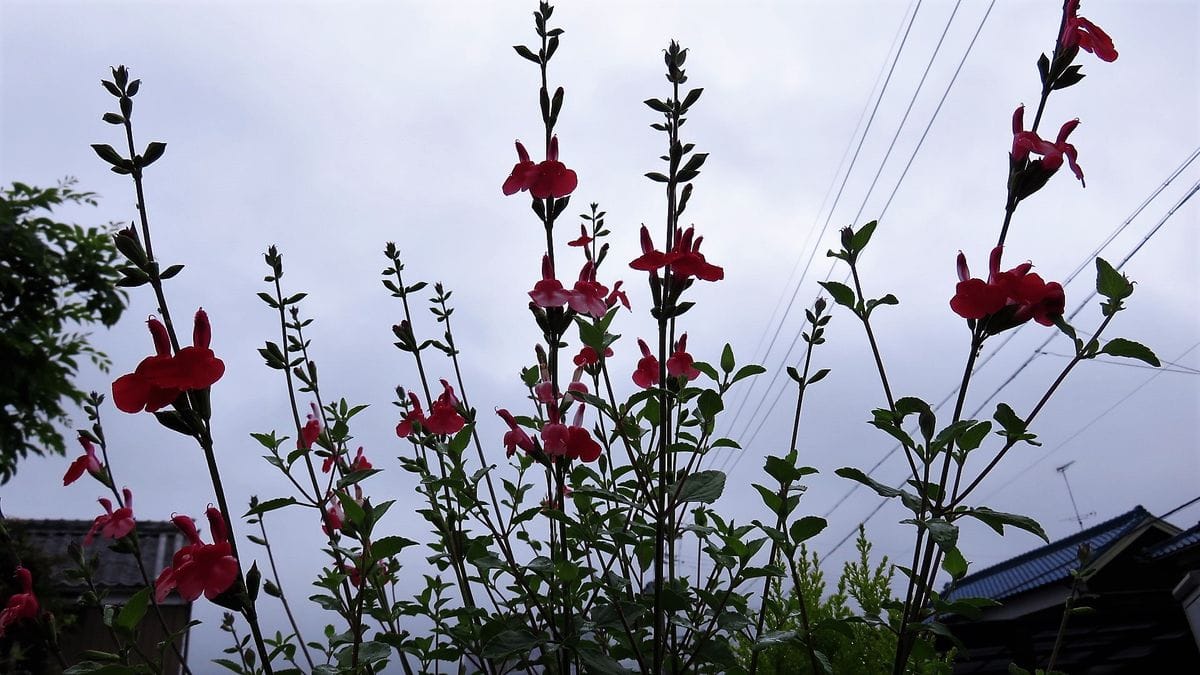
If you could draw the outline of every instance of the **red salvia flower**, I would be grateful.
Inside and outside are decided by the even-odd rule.
[[[989,276],[987,282],[977,278],[971,278],[964,255],[960,251],[956,266],[960,280],[950,304],[952,310],[961,317],[971,320],[987,320],[987,331],[993,334],[1017,326],[1031,319],[1042,325],[1050,326],[1065,310],[1065,293],[1058,282],[1045,282],[1038,274],[1030,272],[1032,264],[1027,262],[1004,272],[999,271],[1003,248],[997,245],[991,253],[989,261]]]
[[[607,310],[606,297],[609,289],[596,281],[595,269],[593,263],[589,261],[582,268],[578,279],[574,286],[573,292],[569,294],[568,302],[572,310],[580,314],[585,314],[597,318],[602,318]]]
[[[84,540],[84,546],[90,545],[94,537],[98,532],[103,537],[115,540],[120,539],[130,534],[136,528],[132,510],[132,494],[128,487],[123,489],[124,504],[114,512],[112,502],[106,498],[99,498],[98,502],[104,507],[106,513],[96,517]]]
[[[584,462],[594,462],[602,453],[602,448],[591,436],[589,432],[581,426],[584,413],[584,405],[580,403],[571,426],[567,428],[566,453],[570,458],[580,460]]]
[[[529,158],[528,153],[520,142],[515,142],[519,160],[501,188],[505,195],[511,195],[527,189],[534,198],[540,199],[565,197],[575,190],[578,183],[577,174],[558,160],[558,143],[556,135],[551,141],[546,160],[535,165]]]
[[[419,424],[423,427],[426,421],[421,405],[419,397],[413,392],[409,392],[410,406],[410,410],[396,428],[396,433],[398,437],[405,438],[414,432],[414,425]]]
[[[118,409],[128,413],[143,411],[154,412],[170,404],[184,391],[207,389],[224,375],[224,363],[210,350],[211,329],[206,312],[200,308],[194,318],[193,346],[181,349],[173,356],[165,327],[155,318],[148,319],[148,325],[154,341],[156,354],[143,360],[132,373],[119,377],[112,385],[113,399]]]
[[[708,263],[704,255],[699,250],[703,237],[694,237],[694,228],[690,227],[685,230],[676,232],[675,243],[667,254],[655,249],[648,229],[643,224],[640,235],[642,255],[630,263],[630,267],[637,270],[654,272],[662,267],[668,267],[675,278],[683,280],[693,277],[706,281],[717,281],[724,278],[724,273],[721,267]]]
[[[297,449],[308,449],[319,440],[322,429],[320,412],[315,402],[310,403],[312,412],[307,415],[307,420],[301,429],[299,438],[297,444]]]
[[[73,461],[64,475],[62,485],[67,486],[79,479],[86,471],[102,482],[106,481],[102,466],[96,455],[96,449],[90,440],[80,433],[78,440],[84,449],[85,453]]]
[[[14,576],[21,581],[22,592],[13,594],[9,599],[5,607],[0,613],[0,638],[4,635],[8,627],[22,620],[36,619],[40,611],[40,605],[33,591],[32,577],[29,571],[21,565],[15,569]]]
[[[543,308],[555,308],[564,306],[572,297],[571,292],[566,291],[561,282],[556,279],[549,255],[544,255],[542,263],[542,279],[536,283],[533,289],[528,294],[536,305]]]
[[[585,225],[581,223],[580,226],[580,237],[574,240],[568,241],[568,246],[577,247],[587,247],[594,239],[589,234]]]
[[[233,556],[225,522],[219,510],[211,506],[206,511],[214,544],[207,544],[201,540],[194,521],[186,515],[174,515],[171,520],[190,542],[175,553],[171,566],[164,569],[155,582],[155,595],[158,602],[164,601],[172,590],[177,590],[185,600],[194,601],[202,594],[212,600],[230,588],[237,578],[239,569],[238,561]]]
[[[361,445],[357,451],[356,455],[350,465],[350,471],[352,472],[372,470],[373,466],[364,455],[364,449]]]
[[[345,515],[343,508],[339,499],[334,494],[330,493],[327,506],[323,516],[322,530],[327,536],[331,537],[336,533],[341,531],[344,525]]]
[[[652,354],[649,347],[643,340],[639,339],[638,344],[643,356],[638,362],[637,367],[632,377],[635,384],[644,389],[649,388],[659,383],[659,364],[656,357]]]
[[[445,391],[431,405],[430,415],[425,421],[424,426],[430,433],[445,435],[455,434],[465,426],[465,420],[457,411],[458,401],[451,386],[446,380],[442,378],[441,382]]]
[[[690,354],[686,352],[686,342],[687,336],[685,332],[676,343],[674,351],[667,361],[667,371],[669,375],[675,377],[684,376],[689,380],[695,380],[700,376],[700,372],[693,365],[694,361]]]
[[[1055,173],[1062,166],[1064,155],[1072,171],[1085,187],[1086,185],[1081,167],[1077,164],[1077,150],[1072,144],[1065,142],[1068,137],[1080,123],[1078,119],[1071,120],[1063,124],[1054,144],[1044,140],[1034,132],[1023,130],[1023,116],[1024,106],[1019,106],[1014,113],[1013,120],[1014,139],[1012,153],[1013,160],[1018,162],[1028,160],[1031,152],[1042,155],[1041,159],[1033,161],[1046,173],[1047,178]]]
[[[1118,53],[1115,49],[1112,39],[1100,28],[1089,20],[1078,16],[1079,0],[1070,0],[1067,5],[1066,12],[1066,18],[1060,39],[1062,51],[1077,47],[1094,54],[1104,62],[1114,62],[1118,57]]]
[[[583,367],[592,366],[600,362],[600,357],[594,348],[588,346],[584,346],[579,353],[573,359],[574,364],[579,367]],[[605,349],[604,355],[606,358],[613,356],[613,351],[610,347]]]
[[[605,301],[606,306],[611,309],[619,302],[628,310],[632,309],[627,294],[623,291],[620,288],[624,281],[619,280],[615,282],[613,287]]]
[[[522,449],[528,454],[535,452],[536,447],[533,441],[529,436],[517,423],[514,417],[506,409],[497,409],[496,412],[505,422],[509,428],[503,438],[503,443],[506,449],[506,456],[511,458],[518,448]]]

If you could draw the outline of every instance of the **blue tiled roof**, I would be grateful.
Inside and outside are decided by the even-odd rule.
[[[981,597],[999,600],[1057,581],[1069,578],[1071,572],[1079,567],[1077,555],[1080,544],[1090,544],[1093,559],[1101,555],[1112,545],[1153,517],[1140,505],[1126,513],[1071,536],[1031,551],[965,577],[956,584],[943,590],[943,598],[948,601],[969,597]]]
[[[1147,549],[1144,553],[1148,558],[1155,559],[1163,557],[1190,547],[1197,546],[1200,542],[1200,524],[1196,525],[1161,543]]]

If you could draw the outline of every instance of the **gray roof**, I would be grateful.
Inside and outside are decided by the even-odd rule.
[[[93,522],[86,520],[12,519],[8,521],[30,547],[34,547],[53,558],[56,585],[66,595],[79,595],[86,587],[85,582],[67,578],[64,571],[75,568],[68,554],[68,546],[75,541],[82,546],[84,538]],[[87,557],[97,556],[99,560],[94,581],[97,587],[107,590],[115,600],[147,586],[133,555],[112,550],[113,541],[97,536],[90,546],[83,548]],[[171,522],[138,520],[136,530],[141,549],[141,559],[152,584],[161,570],[170,565],[173,555],[184,543],[182,536]],[[181,604],[183,600],[173,593],[163,604]]]
[[[979,597],[999,600],[1055,582],[1069,578],[1071,572],[1079,568],[1078,549],[1083,542],[1091,546],[1093,560],[1101,556],[1109,549],[1149,520],[1157,520],[1140,505],[1128,512],[1078,533],[962,578],[958,583],[943,590],[943,598],[949,601],[962,598]]]

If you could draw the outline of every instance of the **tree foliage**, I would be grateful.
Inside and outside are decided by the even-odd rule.
[[[106,371],[107,357],[88,343],[89,334],[82,330],[91,324],[114,325],[125,308],[126,293],[113,286],[118,276],[115,266],[117,252],[107,229],[58,222],[51,213],[67,205],[95,206],[95,194],[74,190],[74,181],[69,179],[54,188],[38,188],[15,182],[0,193],[0,373],[0,483],[7,482],[15,474],[17,462],[29,454],[65,453],[65,445],[59,426],[67,421],[66,400],[79,405],[85,396],[73,383],[82,356]]]

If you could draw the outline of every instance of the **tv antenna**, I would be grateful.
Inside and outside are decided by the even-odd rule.
[[[1065,464],[1058,467],[1054,470],[1061,475],[1067,488],[1068,495],[1074,511],[1076,521],[1081,531],[1084,529],[1083,524],[1084,517],[1090,517],[1095,515],[1095,511],[1080,515],[1080,513],[1066,474],[1067,469],[1075,463],[1075,459]]]

